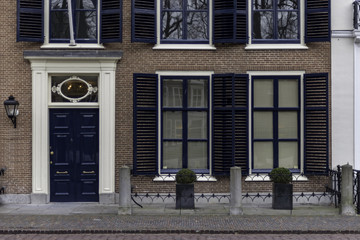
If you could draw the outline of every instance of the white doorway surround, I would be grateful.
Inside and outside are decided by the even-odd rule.
[[[65,107],[60,105],[52,105],[50,99],[50,76],[57,74],[92,74],[98,76],[98,102],[97,106],[99,109],[99,199],[100,203],[115,203],[115,75],[117,63],[122,57],[122,51],[95,51],[87,50],[75,51],[40,50],[38,51],[24,51],[24,58],[29,60],[31,64],[32,74],[32,186],[31,203],[48,203],[50,194],[49,153],[49,108],[58,107]],[[84,108],[89,106],[83,103],[67,103],[66,107]]]

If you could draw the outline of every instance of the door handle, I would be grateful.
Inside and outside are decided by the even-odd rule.
[[[56,174],[68,174],[68,171],[60,172],[61,171],[56,171]]]
[[[83,171],[83,174],[95,174],[95,171]]]

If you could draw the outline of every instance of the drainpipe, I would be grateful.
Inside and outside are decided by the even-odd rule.
[[[73,19],[72,8],[72,4],[71,0],[67,0],[68,6],[68,13],[69,21],[70,37],[70,44],[68,45],[72,46],[76,46],[76,45],[74,37]]]

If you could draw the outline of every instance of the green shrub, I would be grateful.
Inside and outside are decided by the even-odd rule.
[[[196,175],[192,170],[188,169],[181,169],[176,175],[176,182],[182,184],[188,184],[192,183],[196,181]]]
[[[290,183],[292,180],[292,174],[289,169],[281,167],[280,168],[276,168],[271,171],[269,175],[272,182],[273,181],[275,183]]]

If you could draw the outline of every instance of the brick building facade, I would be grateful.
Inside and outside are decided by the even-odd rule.
[[[229,179],[227,173],[229,165],[242,165],[245,174],[243,188],[247,192],[265,192],[271,189],[270,182],[248,181],[247,175],[257,173],[266,174],[269,170],[266,153],[276,152],[271,157],[272,166],[289,166],[295,174],[306,174],[302,181],[296,181],[294,191],[322,192],[327,179],[324,175],[331,164],[330,99],[331,46],[329,41],[330,1],[307,0],[281,1],[273,7],[252,8],[252,1],[189,1],[204,5],[200,8],[176,10],[179,6],[166,7],[159,2],[137,0],[97,1],[81,1],[96,14],[96,37],[79,40],[80,33],[74,24],[76,46],[69,46],[69,37],[51,35],[60,26],[52,22],[57,10],[69,11],[68,6],[50,8],[63,1],[29,1],[34,4],[39,3],[40,9],[24,0],[1,2],[3,8],[1,34],[2,43],[1,56],[2,84],[0,88],[0,94],[4,99],[11,94],[20,102],[17,128],[13,128],[7,117],[3,114],[0,120],[2,127],[0,131],[0,165],[7,168],[3,182],[6,187],[6,194],[3,199],[9,202],[39,202],[58,201],[50,196],[54,186],[53,172],[72,174],[71,170],[52,170],[52,148],[47,149],[51,141],[51,109],[99,109],[99,131],[98,172],[95,183],[100,202],[114,202],[117,190],[118,168],[123,165],[132,166],[134,173],[132,181],[138,192],[175,192],[174,181],[154,181],[155,175],[173,174],[178,169],[191,163],[191,145],[196,142],[203,148],[200,167],[196,167],[198,173],[213,177],[211,181],[197,182],[195,192],[229,192]],[[246,103],[242,109],[246,113],[245,118],[245,143],[229,145],[230,151],[245,147],[245,158],[221,159],[215,151],[218,139],[224,147],[227,136],[217,138],[214,110],[223,108],[216,105],[214,83],[222,84],[223,78],[215,78],[224,74],[234,78],[232,84],[237,85],[236,76],[243,76],[246,90],[239,98],[245,98]],[[149,160],[151,167],[144,170],[139,154],[142,150],[140,144],[136,139],[136,111],[141,111],[141,106],[133,106],[140,100],[134,97],[136,74],[143,76],[153,76],[157,103],[153,110],[157,117],[151,120],[156,123],[154,157]],[[55,103],[51,100],[54,75],[69,77],[98,76],[98,99],[93,103],[73,102]],[[196,78],[204,79],[207,105],[195,107],[164,106],[164,82],[180,78],[180,85],[187,87]],[[156,24],[160,19],[160,10],[164,16],[169,12],[181,14],[200,13],[206,16],[206,35],[190,41],[191,36],[165,36],[165,22]],[[259,91],[271,91],[263,88],[260,81],[269,80],[276,101],[283,96],[278,87],[285,81],[294,79],[295,92],[298,96],[296,106],[287,106],[282,109],[279,102],[270,110],[256,105],[254,85],[259,86]],[[280,35],[280,21],[268,28],[278,30],[276,34],[262,38],[251,26],[262,23],[253,18],[259,9],[270,14],[296,15],[293,27],[283,39]],[[254,113],[266,112],[274,115],[272,126],[278,131],[281,111],[295,116],[295,126],[288,117],[283,124],[295,128],[295,137],[279,137],[280,133],[275,133],[270,137],[256,137],[256,126],[269,123],[255,120]],[[314,91],[319,101],[326,104],[313,116],[315,126],[322,133],[311,137],[311,123],[304,120],[316,106],[306,105],[305,97],[311,100],[304,92],[306,82],[315,77],[315,81],[323,82],[313,89],[307,88],[308,92]],[[188,114],[205,111],[205,136],[183,139],[190,133],[182,127],[191,125]],[[24,37],[27,18],[20,15],[29,13],[41,15],[40,36],[35,40]],[[167,129],[177,130],[165,124],[162,115],[184,112],[188,118],[180,117],[182,134],[165,137]],[[218,39],[227,24],[235,24],[239,35],[222,42]],[[180,144],[181,159],[176,161],[164,152],[167,146],[165,142],[173,146]],[[259,141],[279,145],[290,142],[295,143],[281,150],[273,145],[262,150],[255,150]],[[102,12],[120,15],[120,26],[106,25],[106,16]],[[153,35],[147,43],[136,38],[137,34],[141,34],[141,22]],[[312,14],[316,15],[314,20],[326,25],[323,30],[312,31]],[[222,9],[235,20],[221,23]],[[106,39],[105,30],[117,28],[118,32]],[[220,4],[225,2],[237,6],[233,12]],[[230,139],[239,137],[234,130],[229,133]],[[293,163],[282,163],[291,156]],[[228,156],[225,149],[220,149],[224,157]],[[141,19],[135,18],[136,13],[143,14]],[[145,22],[150,15],[154,21]],[[85,169],[82,173],[88,173],[94,170]],[[236,111],[236,106],[232,106],[229,111]],[[154,7],[151,11],[145,7],[150,5]],[[231,118],[236,125],[236,115]],[[73,22],[78,20],[75,12]],[[80,6],[73,4],[75,11]],[[188,92],[183,89],[183,98]],[[219,125],[225,129],[224,122]],[[192,28],[185,24],[183,28]],[[65,189],[60,186],[60,193]]]

